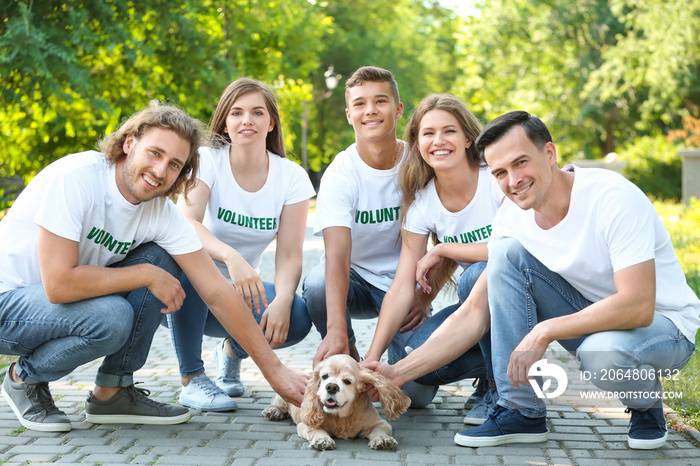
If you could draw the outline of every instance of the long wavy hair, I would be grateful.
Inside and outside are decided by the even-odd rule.
[[[127,136],[131,134],[138,140],[148,131],[153,128],[158,128],[171,130],[191,145],[187,160],[181,170],[173,185],[163,196],[171,196],[182,192],[186,200],[188,191],[195,185],[199,164],[199,157],[198,150],[204,139],[206,131],[203,124],[176,106],[162,103],[157,100],[152,100],[148,106],[132,116],[122,123],[117,130],[101,139],[98,143],[98,148],[111,163],[116,164],[126,157],[123,146]]]
[[[405,132],[405,140],[409,146],[408,156],[401,167],[399,175],[399,184],[402,194],[402,204],[400,212],[400,223],[404,227],[408,210],[415,199],[417,193],[429,183],[435,176],[434,170],[422,157],[418,144],[420,125],[423,118],[429,111],[436,110],[447,111],[455,117],[467,139],[472,141],[471,147],[466,148],[466,157],[470,167],[477,168],[485,165],[482,160],[474,142],[479,135],[482,128],[481,122],[471,113],[463,102],[452,94],[432,94],[421,101],[414,111]],[[451,281],[452,274],[455,264],[453,260],[445,259],[441,267],[434,273],[429,281],[432,287],[439,286]],[[440,242],[435,232],[431,232],[430,239],[434,245]]]
[[[208,145],[212,147],[219,147],[231,143],[230,135],[225,132],[226,126],[226,119],[232,107],[237,100],[244,95],[254,92],[260,93],[265,101],[266,107],[274,124],[272,131],[268,132],[266,138],[266,149],[282,157],[286,157],[284,146],[280,116],[275,96],[271,88],[263,82],[249,78],[240,78],[228,85],[224,91],[218,103],[211,121]]]

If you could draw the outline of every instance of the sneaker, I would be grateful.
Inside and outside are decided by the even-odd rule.
[[[224,346],[229,340],[223,339],[216,347],[214,353],[215,362],[217,369],[218,375],[215,381],[216,385],[227,395],[231,397],[236,397],[240,396],[244,393],[245,389],[240,379],[241,358],[229,355],[224,352]]]
[[[489,389],[489,380],[485,377],[480,377],[475,379],[472,385],[475,389],[466,401],[465,404],[465,409],[471,409],[480,404],[484,396]]]
[[[628,444],[631,449],[655,449],[664,445],[667,438],[667,427],[662,407],[650,408],[644,411],[628,408],[624,411],[631,414],[628,438]]]
[[[481,425],[486,422],[490,414],[497,405],[498,395],[496,388],[489,388],[482,398],[481,402],[471,409],[464,418],[464,424],[471,425]]]
[[[201,375],[191,379],[188,385],[183,387],[179,399],[181,405],[205,411],[212,411],[216,412],[227,411],[231,411],[237,409],[237,402],[224,393],[210,378],[205,375]]]
[[[457,445],[471,447],[486,447],[514,443],[533,443],[546,442],[548,438],[548,431],[545,417],[539,418],[530,418],[523,416],[517,409],[507,409],[497,405],[488,419],[483,425],[465,430],[456,434],[454,440]]]
[[[42,382],[37,384],[19,383],[12,381],[11,373],[14,369],[14,362],[6,374],[1,389],[3,396],[22,425],[27,429],[50,432],[66,432],[72,429],[71,423],[65,413],[56,407],[47,382]]]
[[[184,423],[190,419],[190,414],[188,409],[178,405],[161,403],[149,398],[150,390],[138,388],[132,385],[118,391],[115,395],[106,400],[100,400],[95,398],[91,391],[88,396],[85,409],[87,421],[93,423],[125,423],[168,425]]]

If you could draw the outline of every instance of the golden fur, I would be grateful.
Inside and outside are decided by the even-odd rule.
[[[269,420],[282,420],[290,415],[297,425],[297,432],[300,437],[309,441],[311,447],[321,450],[334,449],[335,443],[331,436],[341,439],[350,439],[360,436],[369,439],[369,445],[371,449],[393,450],[398,442],[392,437],[392,429],[388,422],[380,418],[378,412],[365,392],[366,386],[371,383],[379,392],[381,405],[386,416],[390,419],[394,419],[407,410],[411,400],[394,384],[382,375],[368,369],[360,367],[354,359],[347,355],[334,355],[319,364],[309,380],[301,408],[289,404],[277,394],[263,413],[264,417]]]

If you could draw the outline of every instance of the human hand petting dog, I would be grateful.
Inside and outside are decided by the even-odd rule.
[[[399,387],[406,383],[406,381],[402,380],[397,370],[391,365],[377,361],[372,361],[364,360],[358,364],[362,367],[378,373],[390,380],[393,383]],[[379,393],[373,385],[369,384],[367,387],[366,392],[372,402],[376,402],[379,401]]]
[[[319,450],[334,449],[336,445],[332,437],[343,439],[349,439],[361,436],[369,439],[369,447],[378,450],[393,450],[398,443],[392,436],[392,429],[388,422],[382,419],[366,393],[367,386],[371,384],[378,393],[386,417],[393,419],[405,412],[410,404],[410,399],[392,382],[380,374],[362,367],[349,355],[335,355],[321,362],[314,371],[308,383],[305,396],[300,409],[290,405],[278,395],[262,413],[269,420],[281,420],[290,415],[297,424],[297,432],[299,436],[309,441],[312,447]]]

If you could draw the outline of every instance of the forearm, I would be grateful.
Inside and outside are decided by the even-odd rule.
[[[396,286],[392,285],[385,296],[383,301],[373,339],[366,355],[366,359],[371,360],[379,360],[391,343],[402,325],[410,309],[413,299],[413,289],[405,286]]]
[[[219,239],[207,228],[200,222],[190,219],[190,221],[194,227],[206,253],[214,260],[221,263],[227,264],[233,259],[239,259],[243,260],[239,253],[233,248]]]
[[[481,338],[490,329],[490,315],[488,301],[486,274],[482,274],[476,282],[467,300],[435,330],[425,343],[412,351],[407,357],[395,364],[396,371],[400,376],[402,384],[408,382],[433,371],[454,360],[478,343]]]
[[[336,335],[347,335],[347,324],[346,320],[347,306],[347,300],[349,285],[350,265],[326,260],[326,278],[325,282],[326,292],[327,322],[327,332]]]
[[[259,326],[250,313],[250,309],[246,306],[239,293],[232,286],[226,286],[225,291],[216,295],[215,300],[206,303],[212,313],[236,342],[247,352],[261,371],[266,379],[275,375],[275,371],[282,365],[265,338]]]
[[[471,302],[467,301],[439,327],[435,331],[424,344],[414,350],[405,358],[394,364],[395,370],[399,376],[400,386],[433,371],[455,360],[475,345],[488,330],[490,325],[490,318],[487,302]]]
[[[60,273],[52,273],[42,272],[42,283],[47,297],[53,304],[64,303],[69,303],[87,299],[111,295],[118,293],[131,291],[140,288],[149,286],[154,273],[155,266],[148,264],[138,264],[133,266],[112,268],[86,265],[73,267]]]
[[[655,268],[653,259],[643,263],[632,266],[615,273],[614,280],[617,292],[610,296],[594,303],[578,312],[541,322],[533,330],[539,337],[548,342],[566,339],[576,338],[604,331],[634,329],[650,325],[654,318],[656,294]]]
[[[298,253],[283,252],[278,249],[276,254],[274,283],[275,285],[275,300],[281,300],[289,304],[290,308],[295,296],[298,285],[301,278],[303,257],[302,256],[300,247]]]
[[[471,263],[487,261],[488,257],[488,251],[486,241],[481,243],[472,243],[468,244],[454,243],[440,243],[433,248],[437,248],[437,254],[442,257],[451,259],[460,262]]]

